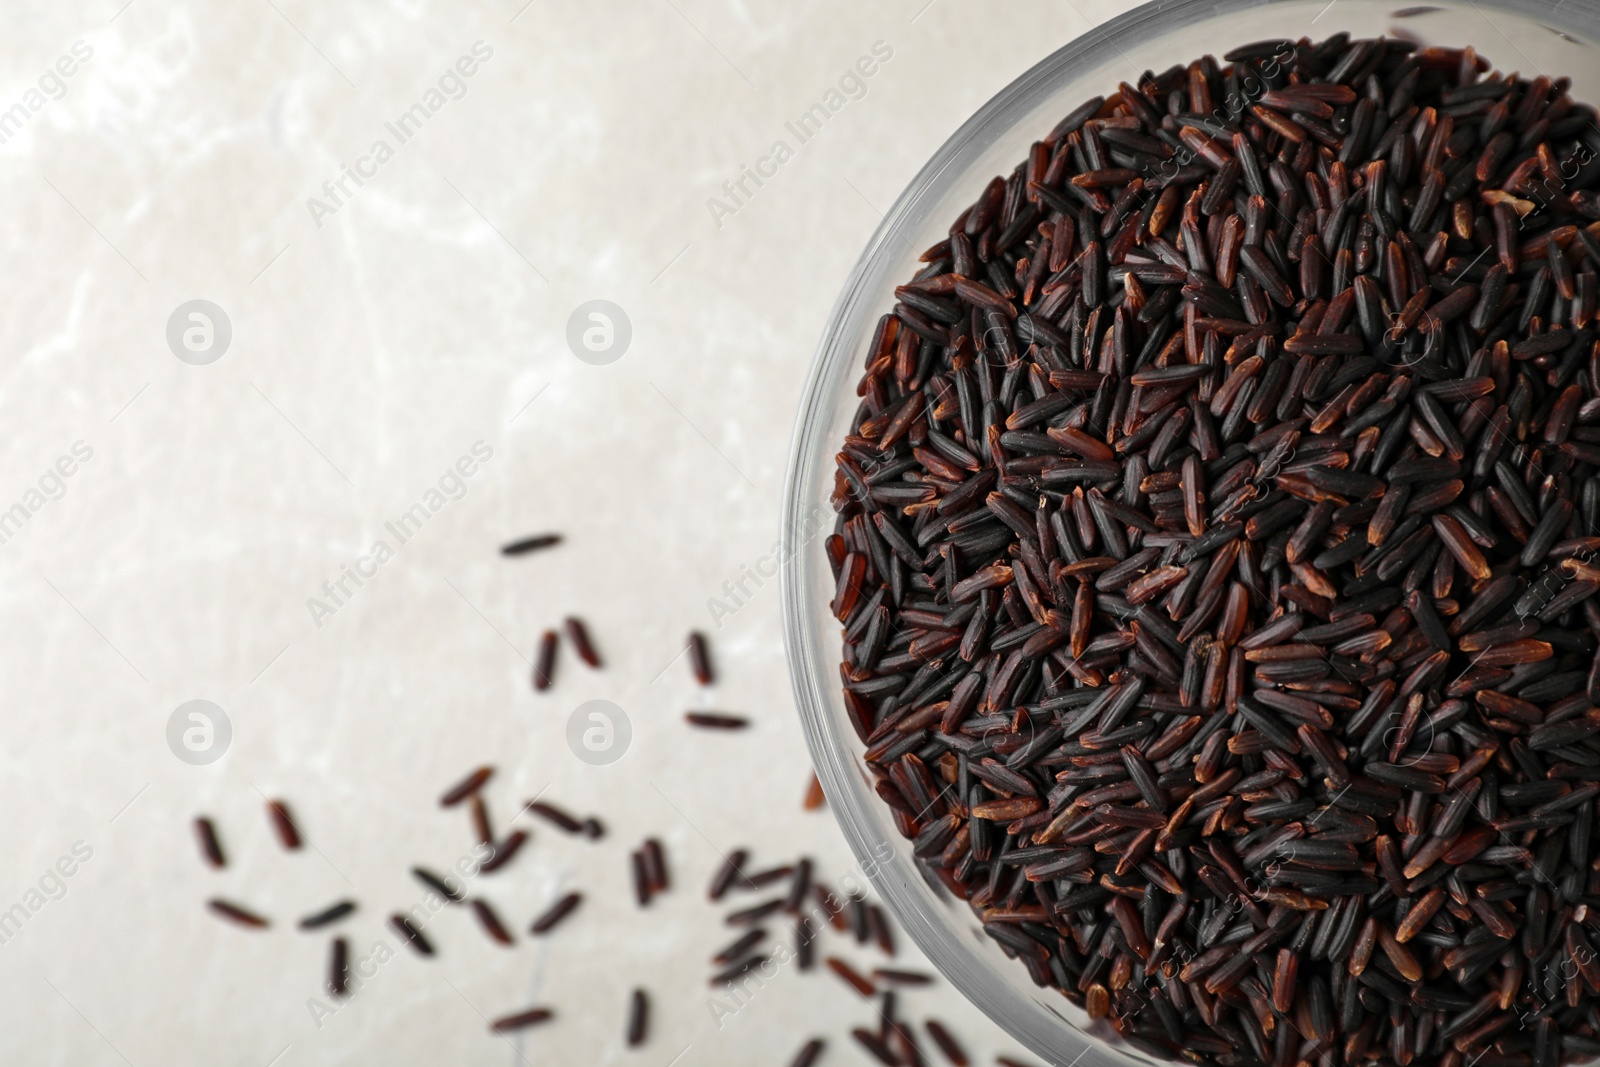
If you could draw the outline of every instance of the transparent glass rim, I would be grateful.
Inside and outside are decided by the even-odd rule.
[[[895,843],[877,838],[861,813],[881,803],[856,771],[855,737],[841,735],[826,711],[831,689],[838,686],[839,639],[836,625],[819,629],[807,603],[807,572],[821,548],[821,533],[806,525],[818,476],[831,476],[832,449],[825,449],[839,379],[861,355],[848,325],[867,309],[872,280],[909,245],[924,208],[942,201],[991,145],[1083,68],[1094,66],[1097,51],[1129,44],[1148,34],[1160,36],[1215,17],[1271,6],[1276,0],[1154,0],[1099,25],[1041,60],[993,96],[957,129],[916,174],[880,222],[848,276],[825,324],[807,377],[791,442],[784,495],[780,589],[786,656],[795,697],[813,763],[832,810],[862,870],[901,927],[945,977],[1010,1036],[1049,1062],[1069,1063],[1058,1041],[1066,1018],[1048,1019],[1049,1010],[977,981],[984,966],[977,952],[928,916],[915,898],[924,876],[884,858]],[[1467,0],[1475,8],[1512,15],[1591,42],[1600,36],[1600,8],[1524,0]],[[1155,1063],[1130,1046],[1116,1046],[1074,1027],[1077,1042],[1113,1063]],[[1395,8],[1407,7],[1408,0],[1392,0]]]

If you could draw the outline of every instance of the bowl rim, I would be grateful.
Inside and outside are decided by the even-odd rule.
[[[805,496],[836,397],[826,390],[857,352],[855,337],[845,337],[843,328],[869,298],[867,282],[885,259],[910,244],[908,231],[920,220],[919,207],[940,201],[992,143],[1012,129],[1013,121],[1042,102],[1082,66],[1095,66],[1094,53],[1150,31],[1164,37],[1196,22],[1275,4],[1276,0],[1152,0],[1094,26],[1038,61],[988,99],[947,138],[907,184],[884,215],[849,272],[825,322],[804,383],[786,465],[781,532],[780,605],[787,667],[812,762],[833,814],[863,872],[901,927],[947,980],[1009,1036],[1049,1062],[1076,1064],[1092,1050],[1122,1063],[1155,1063],[1134,1047],[1115,1045],[1058,1017],[1084,1046],[1072,1060],[1060,1059],[1064,1051],[1047,1043],[1038,1023],[1051,1010],[1036,1002],[1021,1009],[1012,996],[974,981],[974,951],[935,923],[911,900],[910,879],[927,880],[885,858],[893,845],[877,839],[850,809],[875,801],[854,767],[853,741],[830,729],[824,687],[835,684],[837,658],[823,663],[806,600],[807,558],[819,533],[805,522],[815,504]],[[1485,9],[1529,20],[1593,46],[1600,33],[1600,13],[1522,0],[1442,0],[1443,8],[1470,6],[1486,17]],[[1403,8],[1407,0],[1394,0],[1388,6]]]

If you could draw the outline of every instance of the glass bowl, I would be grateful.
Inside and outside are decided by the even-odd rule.
[[[893,289],[916,273],[920,252],[945,237],[949,224],[996,175],[1006,175],[1062,116],[1093,95],[1111,95],[1120,81],[1263,39],[1321,39],[1344,30],[1358,37],[1401,32],[1428,45],[1473,46],[1499,70],[1571,76],[1575,100],[1600,101],[1600,8],[1591,3],[1490,0],[1461,4],[1437,0],[1394,17],[1417,0],[1156,0],[1112,20],[1060,49],[1013,81],[960,127],[920,171],[890,209],[851,272],[824,328],[804,394],[792,443],[785,499],[782,586],[786,649],[792,681],[813,761],[834,813],[863,870],[896,919],[944,976],[1013,1038],[1049,1063],[1099,1065],[1157,1062],[1087,1016],[1055,989],[1035,987],[1026,969],[987,937],[968,906],[920,869],[872,785],[841,699],[839,677],[841,629],[828,607],[835,585],[822,547],[835,518],[830,502],[835,457],[858,403],[855,388],[876,319],[894,304]]]

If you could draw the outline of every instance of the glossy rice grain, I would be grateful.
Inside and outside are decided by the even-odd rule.
[[[533,922],[529,932],[535,935],[541,935],[550,931],[576,909],[582,901],[582,894],[578,892],[569,892],[554,903]]]
[[[559,638],[556,631],[547,629],[541,635],[535,654],[535,661],[532,673],[532,683],[535,691],[544,691],[553,684],[556,656],[559,644]]]
[[[196,837],[202,856],[211,867],[219,869],[226,867],[226,860],[216,828],[212,820],[207,817],[198,817],[193,821]]]
[[[287,850],[299,850],[302,846],[302,837],[285,801],[279,800],[272,800],[267,803],[269,819],[282,847]]]
[[[625,1031],[625,1041],[629,1048],[636,1048],[645,1044],[648,1034],[650,1006],[648,996],[644,990],[635,988],[630,995],[628,1016]]]
[[[451,807],[475,795],[495,772],[493,767],[485,765],[476,769],[442,795],[439,802],[441,807]]]
[[[508,557],[523,555],[554,546],[560,543],[562,539],[560,534],[542,534],[527,537],[502,545],[501,554]]]
[[[708,642],[704,635],[698,631],[690,632],[688,643],[689,662],[697,683],[707,687],[713,683],[714,677]]]

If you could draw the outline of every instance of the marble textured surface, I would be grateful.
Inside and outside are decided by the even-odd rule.
[[[0,614],[9,706],[0,754],[0,1003],[0,1062],[22,1064],[633,1063],[651,1065],[782,1063],[813,1032],[835,1037],[830,1062],[865,1062],[846,1030],[872,1021],[871,1007],[829,976],[785,973],[721,1026],[707,1006],[707,954],[726,934],[702,889],[724,850],[761,839],[758,863],[810,853],[833,882],[850,862],[830,815],[800,811],[808,767],[783,665],[776,583],[750,584],[736,612],[711,607],[775,542],[789,429],[821,323],[861,245],[921,162],[981,103],[1040,56],[1128,4],[1023,3],[1016,23],[956,0],[784,4],[662,0],[625,4],[124,0],[17,1],[0,44],[0,224],[6,309],[0,330]],[[500,767],[487,795],[502,826],[536,792],[607,821],[609,836],[592,844],[518,818],[535,839],[515,865],[474,885],[516,923],[517,947],[493,947],[464,913],[435,920],[436,960],[399,953],[335,1014],[315,1013],[328,939],[294,930],[293,919],[341,896],[361,903],[347,930],[358,956],[393,938],[381,918],[420,899],[410,864],[448,866],[471,847],[466,815],[436,807],[441,788],[482,761]],[[566,747],[567,716],[588,699],[613,700],[631,718],[631,750],[610,767],[584,765]],[[553,690],[531,693],[528,660],[539,632],[572,611],[588,619],[606,666],[591,672],[565,652]],[[220,761],[191,767],[167,748],[168,718],[192,698],[224,708],[234,733]],[[632,324],[627,352],[606,366],[579,360],[566,343],[569,315],[596,298],[614,302]],[[232,330],[226,351],[202,366],[179,359],[167,339],[173,311],[196,298],[216,304]],[[945,1015],[986,1063],[1009,1044],[947,987],[904,998],[912,1016]],[[629,900],[626,851],[649,833],[666,842],[676,886],[643,912]],[[534,1003],[553,1005],[559,1021],[509,1043],[488,1035],[484,1019]],[[635,983],[652,991],[656,1025],[645,1050],[621,1047],[625,995]],[[742,736],[690,732],[680,716],[693,703],[749,713],[757,725]],[[677,654],[691,626],[711,634],[720,680],[701,693]],[[523,937],[530,916],[572,886],[589,898],[553,937]],[[262,800],[289,800],[312,847],[287,854],[271,838]],[[213,894],[245,901],[275,919],[259,934],[221,924],[203,910]],[[231,864],[217,873],[202,866],[188,824],[201,812],[216,817]],[[495,554],[503,539],[547,529],[567,536],[560,549],[516,561]],[[785,126],[836,90],[845,100],[804,144]],[[402,543],[387,526],[437,490],[440,504]],[[370,574],[330,599],[347,566]],[[732,196],[748,165],[771,175]],[[871,77],[845,77],[877,49]],[[450,473],[478,446],[470,477]]]

